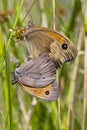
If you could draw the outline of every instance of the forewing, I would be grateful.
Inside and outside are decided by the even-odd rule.
[[[44,32],[38,31],[39,32],[35,31],[37,32],[33,32],[29,34],[25,35],[26,40],[27,44],[26,42],[27,46],[27,50],[29,54],[33,57],[37,57],[41,54],[43,53],[47,53],[50,52],[50,43],[51,43],[55,40],[51,38],[43,33]]]

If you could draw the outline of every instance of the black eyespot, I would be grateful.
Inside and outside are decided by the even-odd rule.
[[[66,43],[63,43],[62,45],[62,49],[66,50],[68,47]]]
[[[44,92],[46,93],[44,94],[49,95],[50,92],[48,90]]]

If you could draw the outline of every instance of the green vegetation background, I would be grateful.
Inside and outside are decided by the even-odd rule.
[[[87,74],[86,67],[87,63],[85,59],[87,59],[87,55],[84,55],[85,53],[87,54],[87,42],[86,38],[87,30],[87,22],[85,10],[87,7],[87,1],[85,0],[82,1],[78,0],[36,0],[38,1],[30,0],[1,0],[0,3],[0,130],[87,130],[87,113],[86,115],[87,107],[86,101],[87,99],[87,87],[86,89],[87,81]],[[57,72],[58,86],[59,84],[61,92],[59,100],[54,102],[43,101],[39,99],[34,98],[22,90],[20,86],[16,85],[12,86],[10,80],[11,82],[11,73],[17,65],[21,65],[27,56],[25,47],[22,41],[16,42],[14,38],[11,37],[11,33],[9,29],[14,29],[17,27],[22,27],[26,26],[29,20],[33,19],[34,24],[38,26],[47,26],[53,29],[56,24],[56,30],[64,34],[69,37],[78,49],[78,56],[72,62],[66,63]],[[30,9],[29,15],[27,17],[21,24],[21,22],[29,9]]]

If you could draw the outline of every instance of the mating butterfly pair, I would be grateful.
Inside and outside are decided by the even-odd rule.
[[[20,67],[16,68],[14,72],[13,73],[12,83],[14,84],[17,82],[21,85],[24,90],[30,94],[39,98],[47,100],[52,101],[57,99],[59,95],[59,87],[57,86],[56,77],[56,68],[59,68],[64,62],[68,62],[75,58],[77,54],[77,50],[74,46],[72,42],[67,38],[61,34],[55,31],[51,30],[47,28],[41,27],[36,27],[33,25],[29,24],[26,29],[19,29],[16,31],[16,35],[20,40],[24,40],[25,41],[28,54],[34,58],[28,58]]]

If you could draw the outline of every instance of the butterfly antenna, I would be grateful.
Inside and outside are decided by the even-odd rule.
[[[29,13],[32,8],[36,2],[38,0],[35,0],[29,9],[28,11],[27,9],[27,12],[22,21],[21,22],[22,24],[23,22]]]
[[[28,24],[33,25],[33,19],[31,15],[32,14],[29,14],[31,21],[28,22],[30,23]]]

